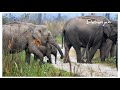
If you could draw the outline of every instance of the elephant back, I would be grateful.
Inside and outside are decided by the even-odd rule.
[[[19,35],[25,32],[26,32],[26,31],[31,29],[31,30],[35,28],[35,25],[31,23],[18,22],[16,23],[11,23],[7,25],[3,25],[3,32],[13,34]]]
[[[101,16],[80,16],[82,17],[77,17],[77,18],[81,19],[90,20],[88,19],[99,21],[109,22],[111,21],[106,18]]]

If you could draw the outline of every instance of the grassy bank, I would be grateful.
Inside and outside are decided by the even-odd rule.
[[[30,65],[26,64],[25,63],[25,54],[26,53],[22,52],[18,54],[14,54],[13,56],[10,54],[6,56],[3,54],[3,76],[7,76],[11,77],[11,76],[15,77],[13,76],[18,77],[53,77],[60,76],[58,77],[65,76],[70,76],[70,73],[66,72],[67,71],[60,70],[54,67],[50,64],[46,63],[42,65],[39,64],[39,60],[36,62],[34,61],[32,57],[31,56],[31,61]]]
[[[109,58],[111,57],[106,58],[104,62],[101,62],[100,57],[100,53],[98,49],[92,60],[93,63],[97,63],[107,65],[105,66],[109,66],[113,68],[116,68],[116,57]]]

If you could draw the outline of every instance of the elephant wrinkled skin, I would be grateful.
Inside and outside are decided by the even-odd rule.
[[[43,55],[38,49],[41,45],[45,45],[50,42],[52,44],[57,48],[61,55],[61,58],[63,58],[63,54],[60,48],[57,44],[52,37],[51,35],[50,37],[50,32],[48,31],[46,26],[44,25],[36,25],[29,23],[19,22],[15,22],[17,23],[11,23],[7,25],[3,25],[3,49],[4,53],[17,53],[22,51],[25,50],[26,56],[25,54],[26,58],[25,59],[26,63],[30,63],[30,55],[31,53],[35,54],[38,58],[42,60],[43,56]]]
[[[114,29],[114,24],[107,19],[103,17],[99,16],[83,16],[81,17],[76,17],[69,20],[64,24],[62,36],[62,41],[64,38],[65,55],[65,57],[64,62],[68,62],[69,60],[69,54],[68,54],[71,47],[73,46],[76,52],[77,60],[77,62],[82,63],[85,61],[81,60],[82,56],[81,55],[81,47],[86,48],[87,61],[85,62],[90,63],[91,63],[91,61],[95,53],[102,43],[104,41],[108,38],[112,40],[114,39],[114,40],[116,39],[112,37],[117,37],[117,33]]]

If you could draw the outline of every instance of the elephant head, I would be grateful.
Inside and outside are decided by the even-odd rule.
[[[48,31],[48,35],[49,35],[48,39],[48,43],[49,43],[55,46],[58,50],[61,56],[61,59],[63,59],[63,57],[64,57],[62,52],[60,48],[56,42],[55,41],[50,31]]]
[[[44,46],[45,44],[49,43],[55,46],[58,50],[61,55],[61,60],[63,58],[63,54],[59,46],[55,41],[51,33],[45,25],[36,25],[36,28],[34,30],[33,36],[37,39],[39,40],[41,36],[42,34],[42,37],[41,41]],[[41,34],[41,35],[39,34],[40,32]]]
[[[34,25],[36,26],[34,30],[33,29],[33,33],[32,36],[39,42],[44,45],[45,43],[46,45],[47,41],[48,35],[46,35],[42,32],[46,29],[47,29],[47,27],[43,25]]]
[[[109,21],[109,19],[106,23],[106,21],[104,22],[103,20],[103,30],[104,34],[108,35],[107,36],[107,38],[111,39],[115,44],[117,40],[117,21]]]
[[[111,21],[111,26],[112,30],[110,34],[110,38],[116,45],[117,39],[118,27],[118,22],[116,21]]]

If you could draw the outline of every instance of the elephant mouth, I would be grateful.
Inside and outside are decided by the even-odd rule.
[[[38,47],[40,47],[41,43],[41,42],[36,39],[35,39],[31,42]]]

